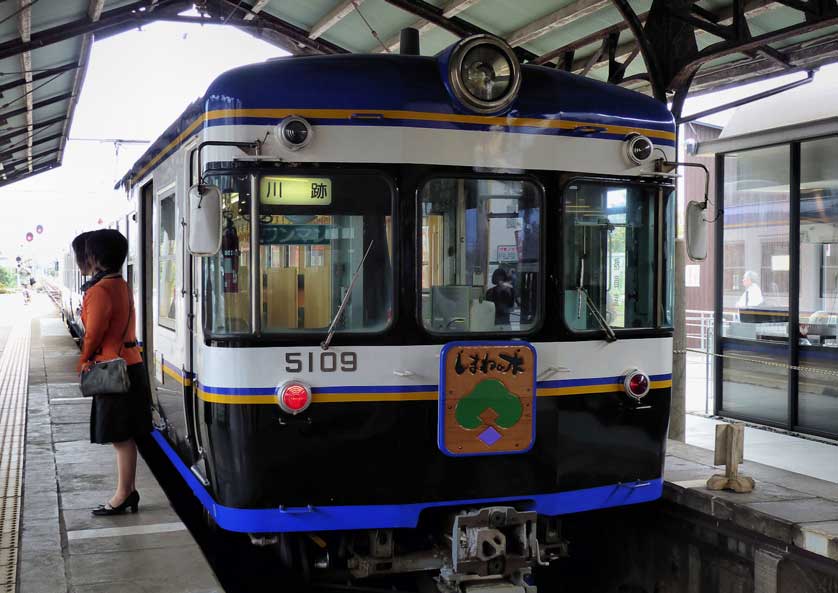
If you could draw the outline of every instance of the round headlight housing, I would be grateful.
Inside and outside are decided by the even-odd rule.
[[[653,155],[654,145],[647,137],[640,134],[631,134],[625,141],[625,153],[628,160],[632,163],[640,166],[650,160]]]
[[[283,119],[277,127],[276,132],[279,141],[287,148],[293,151],[300,150],[309,144],[313,137],[313,130],[311,125],[306,119],[296,116],[290,116]]]
[[[448,62],[448,80],[452,93],[457,100],[470,110],[482,114],[497,113],[507,108],[517,96],[521,82],[521,69],[517,57],[511,47],[502,40],[489,35],[477,35],[464,40],[454,47]]]

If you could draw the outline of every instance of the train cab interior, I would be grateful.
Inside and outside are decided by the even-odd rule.
[[[210,180],[222,189],[223,211],[222,245],[218,256],[205,258],[204,282],[211,304],[206,311],[206,325],[212,334],[260,333],[264,335],[322,333],[330,327],[342,303],[346,300],[345,310],[337,326],[338,330],[375,333],[384,329],[392,317],[392,206],[394,191],[387,179],[379,174],[349,173],[324,175],[316,172],[309,176],[261,175],[257,182],[259,227],[257,284],[252,281],[251,205],[251,175],[213,175]],[[251,308],[258,302],[255,316]]]

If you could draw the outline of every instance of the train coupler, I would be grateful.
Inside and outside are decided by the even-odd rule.
[[[451,547],[451,566],[442,567],[439,583],[443,591],[456,592],[487,592],[504,591],[519,593],[535,593],[536,587],[529,584],[532,567],[540,562],[537,534],[537,514],[533,511],[519,511],[511,507],[494,506],[459,514],[454,518]]]

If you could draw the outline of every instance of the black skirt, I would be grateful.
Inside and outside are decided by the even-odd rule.
[[[143,363],[127,366],[130,383],[130,392],[123,394],[93,396],[90,421],[90,443],[104,444],[123,441],[149,434],[152,430],[151,405],[147,374]]]

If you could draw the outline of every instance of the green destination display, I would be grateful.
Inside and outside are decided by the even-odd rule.
[[[262,204],[273,205],[330,205],[332,200],[332,184],[330,178],[314,178],[265,176],[260,180],[260,200]]]

